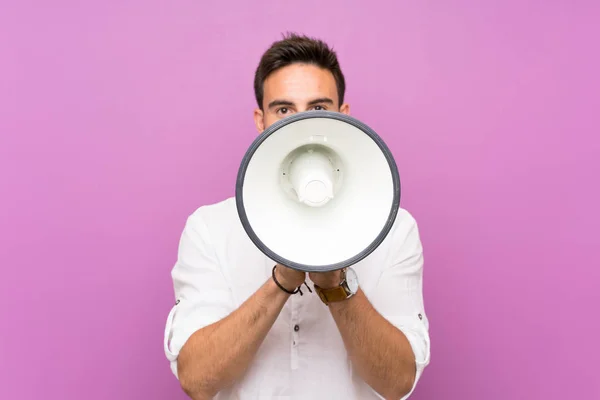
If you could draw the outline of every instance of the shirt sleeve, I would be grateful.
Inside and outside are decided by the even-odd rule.
[[[370,301],[379,313],[402,332],[408,340],[412,348],[415,358],[416,367],[414,384],[410,391],[402,400],[407,399],[413,392],[425,368],[430,363],[430,349],[429,322],[425,312],[422,290],[423,286],[423,250],[416,221],[409,213],[401,209],[398,222],[394,230],[391,234],[392,245],[391,254],[388,264],[384,267],[377,286],[370,296]]]
[[[194,332],[223,318],[233,311],[233,302],[231,290],[222,272],[210,241],[209,231],[197,210],[187,221],[180,239],[177,260],[171,272],[174,287],[175,303],[168,316],[164,334],[164,350],[173,373],[177,378],[177,359],[181,349]]]

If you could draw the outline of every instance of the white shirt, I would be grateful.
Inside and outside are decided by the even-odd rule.
[[[180,350],[189,337],[198,329],[222,319],[238,307],[270,278],[274,263],[255,247],[244,231],[238,216],[234,197],[222,202],[201,207],[188,218],[180,242],[177,261],[172,271],[176,302],[168,317],[165,329],[164,350],[173,372],[177,377],[177,358]],[[247,372],[241,380],[217,395],[215,399],[329,399],[382,399],[353,370],[339,332],[327,306],[323,304],[315,292],[310,294],[304,285],[304,295],[295,294],[289,298],[251,363]],[[416,356],[416,385],[430,358],[429,327],[423,304],[422,289],[423,254],[416,222],[407,211],[400,209],[396,221],[383,243],[369,256],[352,267],[357,273],[360,287],[375,309],[406,335]]]

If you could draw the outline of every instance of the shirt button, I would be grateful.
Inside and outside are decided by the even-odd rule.
[[[300,328],[299,325],[295,325],[294,327],[294,331],[298,332]]]

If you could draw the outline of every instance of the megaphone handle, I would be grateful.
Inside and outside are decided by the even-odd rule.
[[[282,286],[277,280],[275,274],[276,265],[275,265],[272,270],[272,277],[277,286],[282,290],[289,294],[293,294],[300,293],[301,297],[304,293],[300,289],[302,285],[298,286],[295,291],[291,291]],[[308,291],[312,293],[312,291],[305,281],[303,284],[307,287]]]

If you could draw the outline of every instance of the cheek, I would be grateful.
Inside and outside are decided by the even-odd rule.
[[[270,125],[274,123],[278,120],[281,119],[276,116],[277,115],[270,114],[266,114],[263,120],[265,129],[269,127]]]

